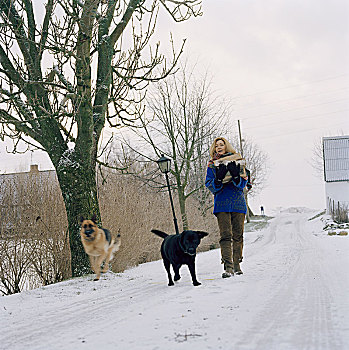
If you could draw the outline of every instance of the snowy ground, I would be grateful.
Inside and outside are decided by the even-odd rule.
[[[161,261],[144,264],[121,274],[108,273],[98,282],[92,282],[91,276],[66,281],[61,283],[11,296],[0,297],[0,349],[12,350],[97,349],[148,350],[195,349],[252,350],[259,349],[274,350],[293,349],[298,350],[349,349],[349,253],[349,236],[329,236],[322,231],[323,223],[319,218],[308,221],[316,212],[302,208],[292,208],[279,212],[265,229],[245,234],[245,257],[242,267],[244,275],[222,280],[219,249],[197,255],[197,273],[201,286],[193,287],[186,267],[182,267],[182,280],[172,287],[167,287],[167,279]]]

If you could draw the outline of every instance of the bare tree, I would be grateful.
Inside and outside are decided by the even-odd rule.
[[[30,266],[30,259],[31,253],[29,251],[27,242],[20,237],[14,235],[12,240],[0,240],[0,293],[8,295],[21,292],[24,288],[27,278],[28,267]]]
[[[324,177],[324,159],[323,142],[323,138],[321,137],[316,140],[313,145],[313,152],[312,157],[309,163],[312,167],[317,177],[321,178],[323,181]],[[333,136],[345,136],[345,132],[342,130],[338,130]],[[327,135],[330,136],[332,135]]]
[[[129,170],[152,186],[163,186],[163,180],[159,171],[154,165],[156,160],[163,154],[172,159],[173,164],[171,172],[175,179],[173,187],[177,192],[181,215],[184,230],[188,228],[188,220],[186,212],[186,200],[191,196],[198,193],[203,189],[208,159],[208,153],[212,133],[217,133],[223,130],[225,120],[229,110],[229,106],[213,92],[210,82],[206,75],[202,78],[196,79],[194,69],[190,69],[184,64],[182,68],[177,74],[156,84],[148,99],[148,113],[143,117],[139,119],[139,129],[132,128],[132,132],[136,137],[132,137],[132,143],[124,139],[121,143],[126,143],[135,158],[144,165],[133,168],[129,166]]]
[[[243,156],[246,160],[246,166],[250,172],[250,179],[252,186],[251,190],[248,191],[247,194],[252,197],[259,193],[264,187],[266,183],[268,176],[268,172],[270,168],[269,158],[267,153],[261,150],[259,146],[247,137],[245,137],[243,141]],[[241,147],[237,147],[238,143],[238,138],[236,135],[233,139],[233,143],[238,151]]]
[[[88,262],[81,245],[78,234],[79,229],[78,220],[79,215],[90,217],[94,213],[100,218],[96,181],[96,163],[101,155],[98,150],[102,131],[107,122],[113,128],[125,123],[131,124],[142,109],[141,105],[147,85],[164,77],[171,73],[183,48],[179,49],[168,63],[159,52],[159,43],[151,49],[150,42],[156,25],[158,10],[164,8],[176,22],[201,14],[200,0],[49,0],[40,6],[45,15],[37,15],[34,11],[33,0],[0,0],[0,138],[9,137],[14,140],[14,152],[18,151],[17,145],[23,141],[47,152],[56,170],[66,209],[69,227],[72,270],[73,277],[89,271]],[[38,18],[43,18],[42,22],[37,22]]]
[[[313,148],[313,154],[311,159],[309,163],[313,168],[317,177],[324,179],[324,168],[323,151],[323,147],[322,138],[320,138],[314,143]]]

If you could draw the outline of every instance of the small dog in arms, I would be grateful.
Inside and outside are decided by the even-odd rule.
[[[103,273],[108,271],[110,261],[113,257],[113,253],[119,250],[121,243],[121,239],[120,234],[112,235],[109,230],[102,228],[98,228],[97,223],[96,217],[94,214],[91,219],[91,220],[80,217],[81,226],[80,235],[82,244],[86,253],[89,257],[92,270],[96,273],[95,281],[100,280],[101,270],[101,264],[105,261],[103,270],[102,271]]]
[[[206,232],[200,231],[184,230],[181,234],[171,235],[161,231],[154,229],[150,231],[164,239],[161,246],[161,254],[168,277],[169,282],[168,286],[174,285],[170,270],[171,263],[175,274],[174,277],[174,281],[178,281],[181,277],[179,273],[180,267],[184,264],[188,265],[194,287],[202,284],[197,281],[195,267],[196,250],[202,238],[203,238],[209,234]]]

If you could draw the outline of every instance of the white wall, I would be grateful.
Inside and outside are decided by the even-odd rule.
[[[328,198],[335,201],[337,204],[338,200],[341,204],[347,205],[349,208],[349,181],[344,181],[342,182],[326,182],[325,184],[326,198],[327,213],[329,213],[329,203]]]

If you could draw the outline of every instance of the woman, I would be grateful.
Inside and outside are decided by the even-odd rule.
[[[230,161],[227,165],[221,164],[217,167],[213,164],[215,160],[223,157],[237,153],[226,139],[222,137],[218,137],[214,141],[210,148],[210,153],[211,159],[208,166],[205,185],[214,195],[214,205],[213,214],[217,217],[220,234],[220,243],[222,262],[224,266],[223,278],[230,277],[235,274],[242,274],[240,263],[242,259],[243,239],[244,222],[247,209],[243,190],[249,180],[240,176],[240,165]],[[223,184],[223,180],[228,173],[233,178],[228,182]]]

